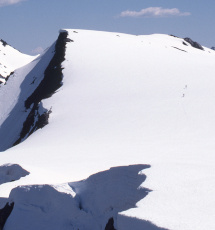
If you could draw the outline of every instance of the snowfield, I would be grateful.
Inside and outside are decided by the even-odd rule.
[[[60,64],[62,68],[62,86],[54,93],[38,102],[39,93],[35,93],[43,79],[47,76],[47,69],[59,69],[59,65],[51,64],[59,52],[55,42],[47,51],[32,62],[17,70],[0,89],[0,111],[0,164],[18,164],[30,174],[17,180],[0,185],[0,208],[7,204],[15,204],[6,222],[4,230],[38,229],[111,230],[160,230],[164,229],[173,230],[215,230],[214,214],[215,210],[215,172],[214,168],[215,158],[215,64],[215,51],[205,48],[201,50],[193,47],[183,39],[161,34],[138,36],[116,33],[80,30],[61,30],[60,34],[67,34],[64,60]],[[32,125],[21,139],[20,144],[13,146],[19,138],[26,120],[34,117]],[[34,132],[37,122],[44,115],[48,120],[48,124]],[[33,94],[36,99],[28,108],[25,103]]]

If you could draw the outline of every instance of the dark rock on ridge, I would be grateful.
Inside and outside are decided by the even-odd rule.
[[[37,104],[43,99],[51,97],[56,91],[58,89],[62,86],[62,77],[63,79],[61,63],[66,59],[64,58],[66,49],[65,47],[66,45],[68,32],[61,32],[56,42],[55,49],[55,53],[44,73],[44,77],[40,84],[37,88],[32,94],[25,102],[25,106],[27,109],[30,108],[31,104],[35,103]]]
[[[192,47],[202,50],[204,50],[204,48],[198,43],[194,41],[190,38],[187,37],[183,39],[185,40],[185,41],[189,43]]]
[[[172,34],[168,35],[176,38],[180,38]]]
[[[5,85],[6,83],[10,77],[14,74],[14,71],[10,73],[5,79]]]
[[[54,55],[49,64],[45,70],[43,79],[33,93],[26,99],[25,104],[26,112],[29,108],[31,110],[27,118],[24,123],[21,131],[20,136],[17,141],[14,142],[13,146],[18,144],[32,134],[32,133],[48,124],[49,115],[51,111],[43,108],[40,102],[44,99],[51,97],[56,91],[58,89],[62,86],[62,80],[63,76],[61,63],[65,60],[66,42],[73,42],[67,38],[69,32],[61,32],[56,42],[55,47],[55,51]],[[42,109],[44,110],[42,114],[38,111]]]
[[[4,47],[7,45],[8,45],[7,42],[2,39],[0,40]]]

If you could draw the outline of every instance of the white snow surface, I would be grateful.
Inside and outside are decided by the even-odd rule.
[[[29,63],[34,59],[37,57],[24,54],[15,49],[9,45],[7,44],[4,45],[2,41],[0,41],[0,83],[5,83],[5,78],[9,76],[13,71]]]
[[[68,213],[74,213],[79,221],[80,216],[75,197],[78,192],[72,185],[78,185],[82,182],[60,185],[67,182],[79,181],[103,170],[107,170],[111,167],[127,165],[152,165],[149,169],[139,170],[139,173],[144,173],[147,177],[140,187],[152,190],[147,196],[137,201],[137,207],[131,207],[121,210],[117,218],[117,230],[133,229],[138,230],[143,227],[132,224],[133,217],[154,223],[158,227],[174,230],[210,230],[215,229],[214,215],[215,211],[215,172],[214,168],[215,158],[214,152],[215,148],[215,52],[204,47],[205,51],[181,44],[184,39],[158,34],[143,36],[138,36],[116,33],[80,30],[64,30],[69,32],[69,37],[73,42],[67,42],[65,60],[62,64],[63,70],[63,86],[50,98],[43,101],[43,106],[48,109],[52,108],[48,125],[35,133],[22,143],[1,153],[0,163],[4,164],[9,162],[19,164],[31,174],[14,182],[0,185],[0,197],[8,197],[11,191],[10,199],[16,203],[15,208],[6,225],[6,230],[18,229],[13,226],[25,210],[30,210],[26,219],[32,220],[35,215],[41,220],[41,224],[34,222],[38,229],[70,229],[72,222]],[[99,187],[95,196],[82,195],[87,207],[95,208],[92,212],[97,213],[105,202],[102,197],[105,190]],[[24,77],[23,73],[30,67],[29,65],[17,71],[17,78],[13,78],[12,90],[7,86],[8,95],[14,96],[14,100],[19,97],[21,81],[19,75]],[[8,111],[0,119],[1,125],[9,115],[11,106],[0,101],[0,111]],[[120,185],[119,180],[115,180],[115,176],[111,175],[103,181],[113,180],[113,186]],[[122,186],[125,197],[132,183],[129,181]],[[91,195],[96,182],[92,181],[85,191],[89,190]],[[89,226],[75,225],[74,229],[78,226],[82,230],[94,229]],[[33,202],[32,209],[25,206],[26,202]],[[60,184],[57,191],[55,186],[42,184]],[[109,200],[121,197],[112,195]],[[32,223],[20,221],[23,225]],[[126,181],[128,174],[121,178]],[[50,227],[49,219],[54,220]],[[41,212],[48,213],[46,218]],[[48,208],[43,210],[38,205]],[[34,187],[30,184],[41,184]],[[92,206],[98,202],[100,206]],[[26,225],[24,229],[30,228]],[[45,202],[51,205],[44,205]],[[102,221],[101,226],[105,227]]]

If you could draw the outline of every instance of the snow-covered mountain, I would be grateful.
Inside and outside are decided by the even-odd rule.
[[[214,169],[215,155],[215,105],[213,101],[215,97],[215,51],[201,46],[190,39],[183,39],[172,36],[157,34],[145,36],[138,36],[116,33],[80,30],[61,30],[57,40],[46,52],[16,71],[0,89],[0,112],[0,163],[0,217],[0,230],[3,225],[5,230],[41,229],[82,230],[157,230],[161,229],[178,230],[211,230],[215,228],[214,216],[215,210],[215,196],[213,191],[215,187]]]
[[[0,84],[5,83],[9,77],[9,76],[13,74],[14,70],[23,66],[32,61],[35,57],[24,54],[15,49],[9,45],[3,40],[1,38],[0,43]]]

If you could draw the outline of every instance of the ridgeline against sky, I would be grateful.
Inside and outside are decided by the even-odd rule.
[[[4,39],[10,44],[25,53],[32,54],[42,53],[43,49],[47,48],[56,37],[59,29],[64,28],[72,28],[87,29],[109,31],[143,35],[156,33],[169,34],[173,34],[180,37],[190,37],[201,44],[210,48],[215,45],[214,37],[215,33],[213,29],[215,0],[207,0],[207,3],[201,0],[196,0],[195,3],[187,0],[152,0],[148,1],[144,0],[89,0],[60,0],[0,0],[0,11],[1,19],[0,38]]]

